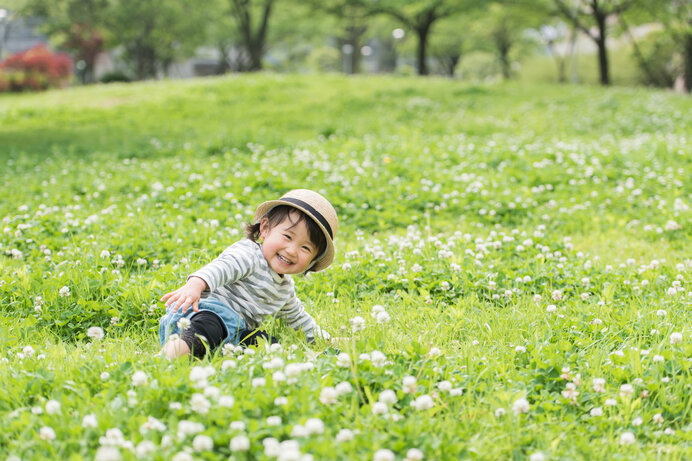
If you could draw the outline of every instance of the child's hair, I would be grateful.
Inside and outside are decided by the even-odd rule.
[[[270,210],[266,215],[270,229],[287,219],[291,220],[292,223],[291,228],[297,225],[301,222],[305,222],[310,240],[317,248],[316,258],[324,254],[327,247],[327,240],[321,228],[316,224],[314,220],[298,209],[287,205],[278,205]],[[246,237],[254,241],[258,241],[260,236],[260,222],[246,225]],[[291,213],[297,215],[298,219],[294,222],[290,217]],[[311,271],[311,268],[305,272]]]

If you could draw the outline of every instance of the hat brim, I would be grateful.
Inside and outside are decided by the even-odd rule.
[[[314,223],[320,228],[324,235],[327,243],[327,247],[323,255],[318,257],[311,269],[313,272],[318,272],[328,267],[333,261],[335,254],[335,249],[332,237],[331,237],[326,229],[312,213],[306,209],[296,204],[279,199],[265,202],[259,205],[254,216],[255,223],[258,223],[269,211],[277,206],[286,205],[301,211],[307,216],[311,218]]]

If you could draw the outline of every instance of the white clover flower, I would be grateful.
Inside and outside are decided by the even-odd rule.
[[[284,364],[284,360],[282,358],[278,357],[274,357],[269,360],[270,361],[265,361],[263,364],[263,368],[266,369],[276,369],[283,368]]]
[[[526,348],[523,346],[519,345],[515,347],[515,352],[519,353],[523,353],[526,352]]]
[[[103,338],[104,336],[104,331],[101,327],[95,326],[88,328],[87,332],[87,336],[92,339],[95,340],[99,340]]]
[[[525,398],[518,398],[513,404],[512,408],[515,413],[518,414],[528,413],[530,409],[530,405],[527,399]]]
[[[145,440],[141,442],[136,446],[135,454],[139,458],[147,458],[151,455],[156,451],[156,446],[153,441]]]
[[[407,376],[403,378],[403,383],[402,388],[403,392],[409,394],[414,393],[417,389],[417,381],[415,377],[411,376]]]
[[[548,313],[552,313],[556,311],[557,309],[556,305],[552,304],[551,304],[546,307],[546,310]]]
[[[601,407],[595,407],[590,410],[590,415],[593,417],[598,417],[603,415],[603,411]]]
[[[325,426],[322,420],[318,418],[310,418],[305,422],[305,427],[309,434],[321,434],[325,431]]]
[[[232,430],[241,431],[245,431],[246,427],[246,424],[242,421],[233,421],[229,424],[229,428]]]
[[[559,290],[554,290],[551,294],[551,296],[554,301],[558,301],[563,299],[563,295],[561,291]]]
[[[286,376],[282,371],[278,370],[279,371],[275,371],[272,375],[272,380],[276,383],[280,383],[288,380]]]
[[[190,327],[191,323],[190,319],[186,317],[183,317],[178,320],[177,325],[177,326],[181,331],[185,331],[186,330]]]
[[[56,436],[56,434],[54,430],[50,427],[45,426],[40,429],[39,433],[39,437],[43,440],[50,441],[55,440]]]
[[[428,355],[431,357],[436,357],[441,355],[441,353],[440,349],[436,347],[433,347],[429,350]]]
[[[200,435],[195,436],[192,443],[193,450],[198,452],[205,451],[211,451],[214,447],[214,443],[212,438],[206,435]]]
[[[376,316],[376,320],[378,324],[382,324],[389,323],[391,319],[388,313],[386,312],[378,312]]]
[[[632,425],[636,427],[636,426],[640,426],[643,422],[643,420],[641,417],[637,417],[632,420]]]
[[[251,382],[252,387],[262,387],[266,385],[266,379],[263,377],[256,377],[258,378],[253,378]]]
[[[351,319],[350,320],[351,328],[353,332],[357,332],[363,330],[365,327],[365,319],[360,316],[356,316]]]
[[[100,376],[101,380],[106,381],[109,379],[110,379],[110,374],[106,371],[105,371],[100,374]]]
[[[674,435],[676,431],[669,427],[664,430],[664,434],[669,435]]]
[[[348,429],[341,429],[337,434],[335,440],[340,443],[347,442],[353,440],[354,436],[354,432]]]
[[[652,418],[652,420],[653,422],[658,424],[659,426],[663,424],[664,420],[664,419],[661,414],[662,413],[656,413]]]
[[[283,406],[288,404],[288,399],[285,397],[282,396],[280,397],[275,398],[274,403],[274,405],[279,406]]]
[[[386,414],[388,410],[388,408],[386,404],[382,402],[378,401],[373,403],[372,408],[371,410],[373,414],[378,415]]]
[[[268,416],[266,420],[267,425],[272,427],[276,426],[280,426],[282,423],[282,418],[279,416]]]
[[[425,394],[420,396],[410,403],[412,407],[418,410],[425,410],[433,408],[434,404],[432,397],[429,395]]]
[[[262,441],[264,448],[264,452],[265,456],[271,457],[275,457],[279,456],[280,452],[280,445],[279,441],[275,438],[271,437],[267,437]]]
[[[24,355],[24,356],[29,357],[33,356],[35,352],[34,348],[32,346],[28,345],[24,347],[22,351]]]
[[[218,405],[223,408],[230,408],[234,406],[235,401],[233,397],[232,396],[224,395],[220,395],[218,399]]]
[[[279,445],[279,453],[277,461],[302,461],[302,456],[300,452],[300,447],[297,441],[293,440],[284,440]]]
[[[140,387],[146,385],[148,381],[148,377],[146,373],[143,371],[135,371],[135,372],[132,376],[132,385],[136,387]]]
[[[194,459],[191,454],[188,453],[184,451],[182,451],[177,453],[172,457],[172,461],[194,461]]]
[[[63,286],[59,291],[59,296],[62,297],[66,297],[70,296],[70,288],[67,286]]]
[[[120,451],[118,447],[114,446],[100,446],[94,456],[94,461],[119,461],[122,459]]]
[[[403,461],[421,461],[424,459],[424,455],[422,451],[416,448],[412,448],[407,451],[405,460]]]
[[[610,398],[605,400],[605,406],[616,406],[617,404],[617,400]]]
[[[303,425],[297,424],[293,426],[291,433],[290,432],[291,437],[300,438],[305,437],[309,435],[309,433]]]
[[[592,382],[593,386],[593,390],[596,392],[604,392],[605,390],[605,379],[601,378],[594,378]]]
[[[531,454],[529,458],[529,461],[544,461],[545,459],[545,455],[541,452],[536,452],[532,454]]]
[[[634,387],[630,384],[622,384],[620,388],[620,395],[629,397],[629,396],[633,395],[634,391]]]
[[[620,444],[623,445],[630,445],[634,443],[636,439],[635,438],[634,434],[631,432],[627,431],[622,434],[620,438]]]
[[[218,399],[220,395],[220,391],[217,387],[213,386],[208,386],[204,388],[204,395],[209,398],[216,400]]]
[[[673,332],[670,337],[670,344],[673,345],[681,343],[683,339],[683,337],[682,333],[678,332]]]
[[[110,253],[109,251],[104,249],[100,253],[100,258],[104,258],[105,259],[110,258]]]
[[[140,426],[140,433],[143,435],[153,430],[160,432],[166,431],[166,425],[156,418],[148,415],[147,421]]]
[[[448,380],[444,380],[437,383],[437,385],[438,389],[443,392],[448,392],[452,391],[453,387],[452,383]]]
[[[376,451],[373,456],[373,461],[393,461],[395,460],[395,456],[393,452],[391,450],[387,449],[381,449],[377,451]]]
[[[663,317],[667,315],[667,311],[663,309],[659,309],[656,311],[656,315],[660,317]]]
[[[376,350],[371,352],[370,357],[371,362],[374,366],[379,368],[384,366],[386,362],[386,355],[381,352]]]
[[[385,312],[385,308],[381,305],[374,305],[372,308],[371,316],[374,318],[376,317],[378,313],[383,312]]]
[[[338,393],[334,387],[324,387],[320,393],[319,400],[322,404],[329,405],[336,404],[338,401]]]
[[[398,400],[396,394],[393,390],[383,390],[379,395],[379,401],[383,403],[388,405],[392,405],[396,403]]]
[[[347,368],[351,366],[351,361],[350,356],[346,353],[341,352],[343,353],[338,354],[336,361],[336,364],[338,367]]]
[[[243,435],[239,435],[232,438],[230,442],[230,450],[234,452],[241,451],[248,451],[250,447],[250,441],[247,436]]]
[[[211,405],[208,399],[203,395],[198,393],[194,393],[191,398],[190,403],[190,409],[195,412],[200,414],[204,414],[208,413],[209,409],[210,409]]]
[[[231,359],[227,359],[222,362],[222,366],[221,367],[222,371],[225,371],[232,368],[236,368],[237,367],[237,363],[236,361]]]
[[[82,427],[85,428],[97,428],[98,424],[96,416],[93,414],[88,414],[83,417],[82,422]]]
[[[350,393],[354,390],[353,389],[352,385],[347,380],[336,385],[335,389],[338,395],[342,395]]]
[[[104,446],[122,446],[125,442],[124,436],[122,432],[119,428],[111,428],[106,431],[105,436],[99,438],[99,443]]]
[[[50,415],[59,414],[61,411],[61,406],[59,402],[55,400],[49,400],[48,402],[47,400],[45,407],[46,413]]]

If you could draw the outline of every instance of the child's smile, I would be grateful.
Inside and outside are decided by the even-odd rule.
[[[263,241],[262,252],[270,267],[279,274],[296,274],[304,272],[308,269],[317,252],[316,246],[310,240],[307,227],[304,221],[298,221],[296,213],[292,213],[284,221],[270,228],[265,220],[261,222],[260,235]]]

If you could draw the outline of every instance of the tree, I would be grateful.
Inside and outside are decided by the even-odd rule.
[[[427,47],[432,28],[439,20],[465,11],[469,11],[475,8],[479,8],[485,2],[468,0],[363,0],[372,14],[387,14],[398,20],[403,26],[413,32],[417,39],[417,65],[419,75],[428,75],[427,58]]]
[[[611,83],[609,68],[607,44],[608,22],[611,17],[616,17],[626,11],[635,4],[636,0],[553,0],[559,14],[574,24],[574,26],[595,42],[598,50],[598,59],[601,85],[607,85]]]
[[[230,0],[231,10],[231,14],[235,22],[242,43],[248,55],[249,63],[248,70],[253,71],[257,71],[262,69],[262,59],[266,50],[266,43],[269,25],[269,20],[275,0]]]
[[[105,12],[108,6],[108,0],[65,0],[58,2],[50,0],[26,0],[23,4],[21,10],[23,14],[40,17],[43,19],[42,29],[51,39],[53,43],[72,52],[74,56],[82,83],[90,83],[93,79],[93,70],[97,56],[104,50],[105,43],[104,34],[104,20],[106,16]]]
[[[361,57],[361,48],[364,43],[363,38],[368,30],[368,17],[371,13],[363,2],[359,0],[314,0],[310,2],[315,8],[323,11],[333,17],[338,18],[338,32],[336,32],[336,40],[344,61],[344,72],[354,74],[359,72]]]
[[[111,0],[105,22],[110,33],[111,41],[113,45],[122,45],[125,59],[131,63],[136,79],[155,78],[160,72],[167,73],[169,65],[178,58],[192,54],[194,50],[204,39],[204,26],[207,20],[203,9],[196,3],[189,0]]]
[[[653,2],[645,4],[645,10],[654,18],[662,23],[665,27],[665,32],[673,41],[682,59],[681,71],[685,91],[692,92],[692,1],[688,0],[671,0],[667,2]]]

